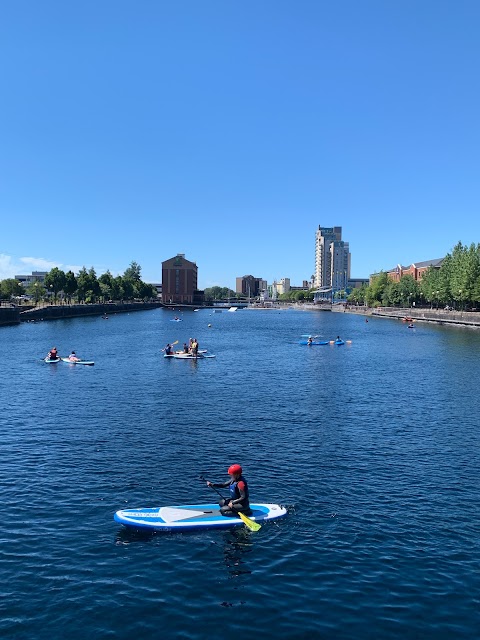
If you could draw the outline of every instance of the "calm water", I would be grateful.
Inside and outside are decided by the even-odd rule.
[[[183,314],[183,323],[171,323],[172,312],[160,310],[113,316],[29,324],[0,329],[1,394],[0,431],[0,477],[3,514],[0,532],[0,637],[5,638],[213,638],[237,637],[366,639],[371,638],[475,638],[480,634],[480,549],[479,415],[480,332],[418,325],[413,331],[397,321],[318,312],[245,310],[211,315],[208,310]],[[254,500],[289,505],[289,516],[254,533],[247,531],[144,535],[132,533],[112,521],[118,508],[203,502],[216,497],[197,479],[201,473],[220,481],[232,462],[243,463]],[[195,337],[218,358],[198,362],[163,360],[159,351],[167,342]],[[71,349],[96,363],[94,367],[45,364],[39,360],[55,344],[65,356]],[[353,340],[347,347],[307,347],[296,344],[301,333]]]

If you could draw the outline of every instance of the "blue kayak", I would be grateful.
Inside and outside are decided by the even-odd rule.
[[[314,346],[323,345],[327,345],[331,343],[328,341],[313,341],[309,343],[308,341],[300,341],[299,344],[304,345],[310,345]]]
[[[336,340],[335,339],[334,344],[338,346],[346,344],[345,343],[345,341],[341,340]]]
[[[207,504],[172,506],[150,508],[128,509],[119,510],[114,515],[115,521],[128,527],[158,531],[181,531],[216,528],[224,529],[243,525],[243,521],[238,517],[226,517],[221,514],[218,504]],[[277,504],[251,504],[251,514],[247,514],[249,519],[259,522],[276,519],[286,516],[287,512],[286,508]]]

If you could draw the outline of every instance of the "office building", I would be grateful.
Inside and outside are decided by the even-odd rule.
[[[201,303],[201,292],[197,292],[197,279],[198,269],[196,263],[190,261],[186,259],[184,254],[176,254],[178,255],[163,262],[162,263],[162,302],[168,304],[197,304]]]

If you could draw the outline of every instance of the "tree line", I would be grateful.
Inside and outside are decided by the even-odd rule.
[[[439,267],[430,266],[418,282],[409,274],[402,276],[399,281],[392,280],[386,272],[380,272],[377,276],[373,277],[370,284],[352,291],[348,297],[348,303],[367,305],[371,307],[382,306],[411,306],[428,304],[432,307],[449,306],[460,309],[477,308],[480,304],[480,244],[472,244],[468,246],[458,242],[450,253],[448,253]]]
[[[25,289],[21,283],[14,279],[0,280],[0,299],[7,300],[27,294],[37,303],[42,300],[53,297],[56,304],[60,294],[62,299],[69,303],[73,301],[80,303],[91,303],[110,300],[114,301],[140,299],[145,300],[157,297],[156,287],[141,280],[141,266],[133,260],[123,274],[115,277],[108,271],[98,277],[93,266],[88,271],[84,266],[76,275],[70,270],[65,272],[55,267],[48,272],[43,283],[37,281],[32,283]]]

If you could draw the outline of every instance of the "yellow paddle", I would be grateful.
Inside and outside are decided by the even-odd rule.
[[[244,514],[242,512],[238,512],[239,517],[240,517],[246,526],[253,531],[257,531],[261,528],[260,524],[250,519]]]
[[[258,531],[261,527],[261,525],[247,517],[246,515],[239,511],[238,514],[241,519],[248,528],[253,531]],[[225,500],[224,496],[214,487],[210,484],[209,486],[221,497]],[[200,479],[206,481],[206,479],[202,476],[200,476]]]

